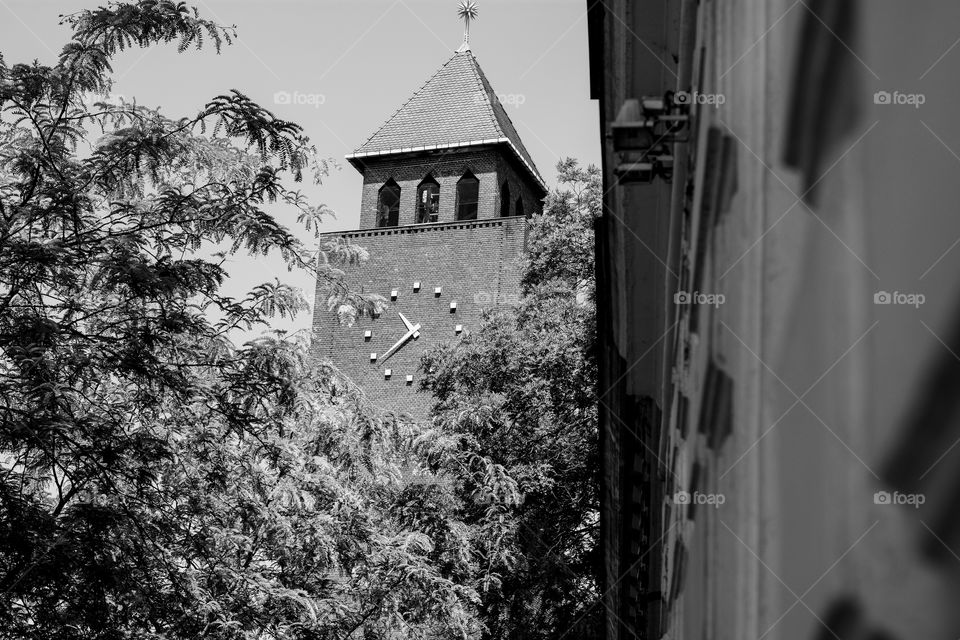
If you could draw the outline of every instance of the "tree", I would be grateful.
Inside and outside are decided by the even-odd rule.
[[[54,65],[0,63],[0,443],[0,634],[4,638],[314,638],[478,637],[473,530],[460,520],[450,492],[429,472],[417,426],[371,414],[350,388],[311,358],[305,341],[268,332],[237,347],[237,332],[263,332],[274,315],[289,316],[307,309],[301,292],[281,282],[263,283],[239,300],[222,294],[223,256],[244,251],[257,256],[278,251],[292,268],[313,270],[344,319],[375,310],[381,302],[353,294],[343,286],[339,263],[364,259],[362,248],[328,243],[315,255],[264,207],[277,202],[314,232],[326,209],[311,205],[289,183],[322,176],[327,168],[297,124],[279,119],[238,91],[215,97],[195,116],[174,119],[132,102],[89,104],[88,97],[110,91],[111,58],[125,48],[176,42],[179,50],[230,43],[233,32],[170,0],[139,0],[66,16],[73,35]]]
[[[463,519],[483,532],[480,588],[488,638],[517,639],[599,638],[598,493],[598,463],[593,246],[593,220],[600,212],[601,179],[597,167],[582,168],[569,158],[557,164],[561,188],[549,194],[543,214],[532,219],[522,279],[522,299],[516,308],[498,308],[487,313],[481,328],[455,345],[438,347],[425,355],[423,387],[435,394],[434,430],[447,445],[445,463],[464,480],[457,485],[464,505]]]

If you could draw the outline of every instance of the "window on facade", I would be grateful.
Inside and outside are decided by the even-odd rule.
[[[515,215],[520,216],[525,215],[523,202],[521,197],[518,197],[516,201],[515,208]]]
[[[376,226],[380,227],[399,226],[399,221],[400,195],[401,190],[398,184],[391,179],[380,189],[378,200]]]
[[[459,181],[457,185],[457,220],[469,220],[476,219],[478,214],[479,188],[479,181],[473,174],[468,171]]]
[[[504,182],[501,189],[500,208],[500,217],[506,217],[510,215],[510,191],[508,183]]]
[[[418,186],[417,199],[417,214],[416,219],[417,223],[422,223],[437,222],[439,213],[439,204],[440,186],[430,175]]]

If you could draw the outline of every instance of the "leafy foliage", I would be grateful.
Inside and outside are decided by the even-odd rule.
[[[461,520],[462,505],[431,468],[429,453],[445,445],[414,425],[370,413],[356,393],[310,356],[306,341],[270,333],[236,346],[238,332],[263,332],[274,317],[305,311],[303,294],[279,281],[260,284],[239,300],[223,294],[224,260],[233,253],[281,254],[291,269],[311,269],[328,290],[327,302],[349,318],[376,310],[382,301],[357,296],[343,287],[341,265],[366,259],[361,247],[328,242],[315,254],[264,208],[278,202],[313,233],[327,209],[310,205],[289,183],[323,176],[326,167],[297,124],[281,120],[238,91],[211,99],[198,115],[175,119],[132,102],[89,102],[110,89],[111,58],[122,49],[177,42],[179,50],[229,42],[233,32],[206,20],[182,2],[139,0],[66,16],[74,35],[54,65],[0,63],[0,445],[0,635],[4,638],[300,639],[389,638],[479,638],[478,545],[484,533]],[[499,468],[484,458],[476,462],[477,473]]]
[[[596,372],[594,356],[595,326],[593,251],[593,220],[600,212],[600,174],[594,166],[584,169],[568,158],[557,165],[561,187],[549,195],[543,215],[532,218],[529,249],[522,280],[524,298],[516,308],[491,310],[480,329],[453,346],[439,347],[424,356],[424,387],[435,393],[434,428],[440,442],[446,443],[446,460],[465,480],[458,487],[468,505],[462,519],[480,531],[482,609],[488,638],[519,639],[599,638],[598,478]]]
[[[90,101],[110,91],[111,58],[126,48],[176,43],[178,50],[229,43],[234,35],[181,2],[140,0],[67,15],[74,34],[54,65],[0,63],[0,536],[0,637],[22,639],[399,639],[594,637],[596,590],[596,410],[593,397],[592,220],[598,201],[597,172],[567,160],[559,166],[564,190],[551,194],[545,215],[534,218],[522,302],[517,309],[492,312],[481,329],[457,346],[428,354],[426,386],[436,394],[435,421],[426,427],[370,412],[356,390],[311,356],[306,340],[269,332],[238,346],[237,335],[268,331],[271,320],[307,310],[302,293],[280,281],[260,283],[239,299],[221,292],[230,254],[281,255],[291,269],[309,269],[326,288],[324,303],[346,322],[381,309],[382,299],[361,297],[344,287],[342,266],[366,260],[366,251],[345,241],[324,241],[315,253],[265,209],[278,202],[313,236],[330,210],[310,204],[290,183],[322,178],[327,167],[298,125],[278,118],[237,90],[211,99],[197,115],[175,119],[132,102]]]

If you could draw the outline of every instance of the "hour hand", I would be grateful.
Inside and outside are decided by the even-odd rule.
[[[398,312],[400,318],[408,331],[412,332],[412,337],[416,339],[419,337],[419,325],[417,325],[417,329],[414,331],[414,324],[409,321],[402,313]]]
[[[398,349],[404,345],[411,337],[417,337],[421,328],[421,324],[417,324],[411,326],[408,332],[403,336],[384,354],[380,358],[381,363],[385,361],[390,357],[396,353]]]

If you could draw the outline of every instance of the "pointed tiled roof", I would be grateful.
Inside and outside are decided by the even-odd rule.
[[[502,144],[507,146],[545,192],[547,188],[529,153],[524,146],[517,131],[470,50],[461,48],[430,78],[362,145],[346,158],[355,164],[362,158],[426,150],[464,147],[485,144]]]

